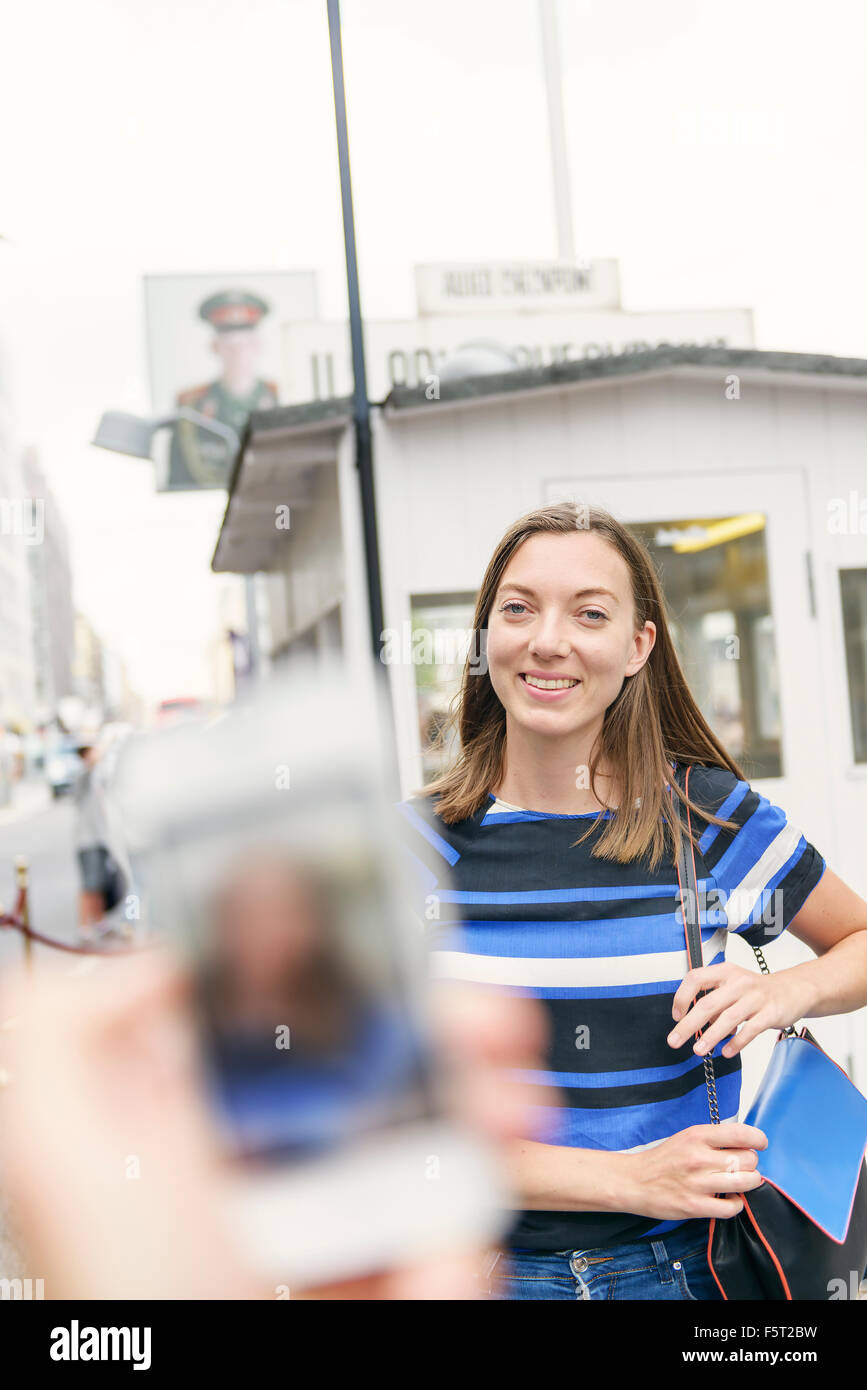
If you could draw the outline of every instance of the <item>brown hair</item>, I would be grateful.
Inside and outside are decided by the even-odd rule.
[[[590,854],[625,864],[650,853],[651,870],[672,850],[661,818],[664,804],[671,810],[664,787],[669,780],[673,795],[708,822],[734,830],[737,825],[716,816],[686,796],[671,775],[671,761],[726,768],[742,780],[747,779],[707,724],[690,690],[670,634],[660,581],[648,549],[622,524],[603,508],[566,501],[535,510],[518,519],[505,533],[488,564],[477,599],[472,637],[460,687],[433,747],[443,749],[452,730],[457,729],[460,751],[450,768],[415,794],[439,798],[435,811],[447,825],[475,815],[505,772],[506,712],[491,683],[486,663],[477,667],[477,653],[485,651],[490,610],[507,565],[520,546],[533,535],[543,533],[568,534],[580,529],[596,532],[621,555],[630,570],[636,632],[649,620],[656,624],[656,640],[647,660],[635,674],[625,678],[620,692],[605,712],[601,731],[590,752],[589,782],[595,796],[595,777],[601,760],[611,768],[621,790],[621,807],[611,815]],[[679,852],[681,833],[687,834],[675,804],[673,852]],[[602,809],[575,845],[592,833],[604,813]]]

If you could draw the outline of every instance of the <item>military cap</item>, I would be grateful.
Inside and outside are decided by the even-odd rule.
[[[269,306],[263,299],[249,292],[238,290],[226,290],[210,296],[200,304],[199,316],[211,324],[216,331],[254,327],[269,310]]]

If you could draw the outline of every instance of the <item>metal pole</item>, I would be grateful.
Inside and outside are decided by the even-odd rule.
[[[338,0],[327,0],[327,5],[343,220],[353,374],[354,378],[353,408],[356,436],[356,462],[359,473],[369,612],[374,656],[379,664],[384,638],[384,627],[370,423],[370,406],[367,388],[350,170],[339,5]]]
[[[28,871],[29,867],[27,859],[21,855],[15,858],[15,873],[18,896],[15,912],[25,926],[30,926]],[[30,936],[25,932],[23,936],[24,961],[28,970],[32,971],[33,966],[32,943]]]
[[[256,574],[244,574],[244,581],[246,608],[246,616],[248,631],[249,679],[258,681],[262,678],[260,645],[259,638],[259,625],[256,580]]]
[[[540,0],[540,13],[543,59],[547,101],[554,197],[559,259],[574,263],[575,253],[568,155],[563,101],[558,37],[556,0]]]

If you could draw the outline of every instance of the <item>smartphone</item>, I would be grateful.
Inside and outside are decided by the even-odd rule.
[[[116,795],[148,934],[173,941],[189,961],[208,1097],[223,1146],[235,1161],[230,1220],[258,1270],[281,1286],[312,1286],[387,1268],[441,1252],[497,1242],[508,1223],[508,1203],[493,1145],[452,1116],[431,1037],[425,948],[393,819],[398,796],[381,686],[352,687],[338,659],[299,660],[214,720],[156,732],[131,744],[118,767]]]

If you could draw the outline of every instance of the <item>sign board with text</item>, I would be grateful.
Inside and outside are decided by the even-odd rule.
[[[445,314],[513,313],[563,310],[617,309],[620,305],[619,271],[616,259],[572,263],[540,261],[484,262],[426,265],[414,268],[418,313],[422,316]]]
[[[364,332],[368,389],[371,401],[382,401],[394,386],[425,386],[451,354],[461,348],[482,344],[506,349],[519,367],[535,367],[646,350],[661,346],[753,347],[754,339],[751,310],[727,309],[643,313],[599,312],[440,318],[366,322]],[[283,401],[297,403],[351,394],[353,381],[348,329],[344,320],[286,324],[283,334]]]

